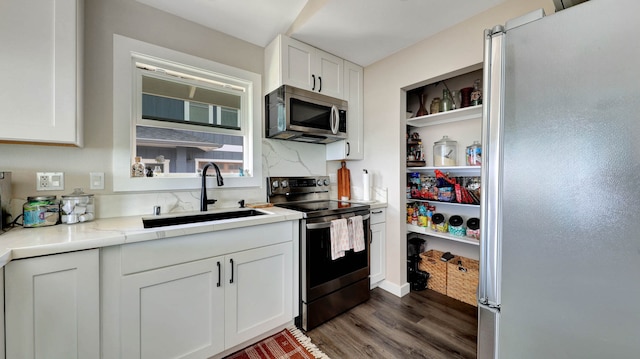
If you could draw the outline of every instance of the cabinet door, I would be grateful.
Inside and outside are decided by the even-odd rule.
[[[379,223],[371,225],[371,234],[372,238],[370,248],[370,278],[371,288],[377,287],[378,283],[385,279],[386,253],[385,247],[386,243],[386,223]]]
[[[316,76],[313,67],[316,64],[314,58],[316,49],[311,46],[282,35],[282,53],[281,57],[282,61],[281,65],[282,69],[282,82],[285,84],[311,91],[316,90],[318,85]]]
[[[292,270],[293,244],[289,242],[245,251],[226,256],[227,267],[225,296],[226,312],[226,347],[229,348],[262,334],[278,326],[290,322],[293,318],[293,275]]]
[[[224,350],[224,302],[223,257],[216,257],[162,268],[125,276],[122,280],[121,336],[122,346],[122,358],[147,358],[151,359],[168,358],[200,358],[212,356]]]
[[[91,359],[100,357],[99,292],[99,258],[98,249],[11,261],[5,268],[6,358],[40,358]]]
[[[3,54],[0,58],[0,105],[3,113],[0,117],[0,140],[56,143],[82,146],[80,111],[80,60],[82,56],[79,38],[81,31],[81,6],[79,0],[55,1],[43,0],[31,1],[2,1],[0,15],[0,42]]]
[[[344,98],[343,80],[344,72],[344,60],[334,55],[316,49],[316,56],[313,57],[312,71],[316,78],[316,82],[315,91],[325,95],[341,99]]]
[[[354,160],[360,160],[364,158],[363,113],[363,68],[347,61],[344,61],[344,98],[348,101],[347,124],[347,131],[348,139],[327,144],[326,147],[327,160],[341,160],[345,159]]]

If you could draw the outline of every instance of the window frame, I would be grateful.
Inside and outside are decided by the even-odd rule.
[[[130,178],[130,169],[135,153],[135,127],[141,106],[137,106],[135,96],[141,93],[141,81],[137,80],[136,62],[156,61],[158,63],[169,63],[193,71],[209,72],[240,83],[247,88],[246,98],[242,99],[241,129],[243,133],[245,168],[249,170],[248,175],[242,176],[224,176],[225,187],[262,187],[262,156],[261,75],[206,59],[114,34],[113,95],[113,187],[115,192],[199,189],[201,185],[201,177],[195,173],[191,174],[184,173],[177,176],[170,176],[146,178]],[[200,130],[201,126],[191,125],[183,129]],[[208,179],[208,185],[213,187],[213,179]],[[232,130],[233,134],[239,135],[238,130]]]

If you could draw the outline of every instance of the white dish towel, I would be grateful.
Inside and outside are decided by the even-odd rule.
[[[363,227],[363,220],[362,216],[358,215],[357,216],[349,217],[348,220],[348,224],[349,236],[351,243],[350,248],[353,248],[354,252],[359,252],[365,250],[365,241]]]
[[[347,251],[350,249],[349,243],[350,244],[348,227],[346,219],[337,219],[331,221],[330,226],[331,255],[331,259],[334,260],[345,256],[345,251]]]

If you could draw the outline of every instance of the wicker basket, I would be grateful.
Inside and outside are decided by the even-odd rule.
[[[420,271],[428,272],[430,276],[427,282],[427,288],[446,295],[447,293],[447,263],[440,260],[440,258],[444,253],[436,250],[430,250],[420,254],[421,260],[418,267]]]
[[[479,279],[479,262],[476,260],[460,256],[456,256],[447,263],[447,296],[451,297],[471,305],[477,306],[477,299],[476,295]]]

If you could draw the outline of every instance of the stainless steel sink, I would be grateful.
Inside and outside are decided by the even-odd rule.
[[[249,209],[247,210],[239,210],[220,212],[203,212],[194,214],[170,216],[148,217],[143,217],[142,219],[144,228],[152,228],[176,225],[197,223],[232,219],[265,215],[266,213],[253,209]]]

